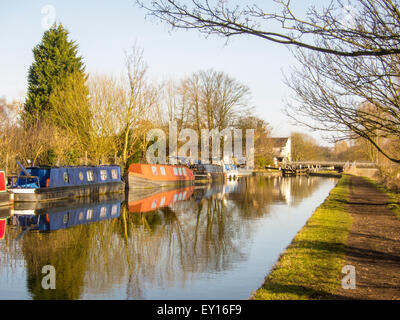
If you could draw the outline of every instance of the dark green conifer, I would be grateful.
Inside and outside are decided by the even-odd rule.
[[[45,119],[52,108],[49,98],[53,91],[60,86],[73,74],[82,74],[82,79],[86,79],[85,68],[82,57],[78,56],[78,47],[75,42],[68,39],[69,32],[60,24],[58,25],[54,24],[49,30],[44,33],[42,40],[33,50],[34,61],[29,70],[28,79],[28,92],[26,101],[24,107],[24,121],[39,120]]]

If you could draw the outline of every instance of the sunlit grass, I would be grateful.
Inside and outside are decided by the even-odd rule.
[[[322,171],[318,171],[311,173],[311,175],[322,176],[332,177],[336,177],[338,178],[342,177],[342,173],[336,172],[338,171],[330,170],[320,170]]]
[[[352,219],[346,210],[349,181],[349,177],[344,175],[325,201],[314,213],[302,230],[298,233],[288,248],[282,255],[272,271],[267,277],[262,287],[256,291],[252,298],[258,300],[275,300],[330,299],[339,286],[342,277],[341,270],[345,262],[345,245],[347,237],[352,225]]]

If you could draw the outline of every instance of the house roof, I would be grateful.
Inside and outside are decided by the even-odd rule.
[[[271,138],[267,138],[272,142],[272,146],[276,148],[281,148],[286,147],[287,143],[289,139],[288,137],[275,137]]]

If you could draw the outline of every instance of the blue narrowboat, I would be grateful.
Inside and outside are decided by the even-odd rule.
[[[106,166],[88,166],[66,167],[38,167],[24,168],[19,162],[18,164],[23,171],[17,176],[12,178],[12,185],[9,191],[13,193],[14,203],[23,202],[57,201],[72,198],[89,197],[95,200],[101,195],[109,193],[124,193],[125,185],[121,177],[121,171],[119,166],[112,165]]]

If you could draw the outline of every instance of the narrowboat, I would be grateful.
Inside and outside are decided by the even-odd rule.
[[[219,165],[213,164],[204,164],[198,163],[200,164],[194,164],[189,167],[193,170],[193,171],[195,178],[195,180],[199,182],[204,181],[223,182],[225,179],[225,175],[223,167]]]
[[[100,195],[110,193],[120,193],[124,191],[124,183],[121,178],[121,171],[119,166],[109,165],[111,166],[88,166],[66,167],[38,167],[24,168],[19,162],[18,164],[23,171],[17,176],[12,178],[12,186],[9,191],[13,193],[14,203],[21,202],[29,202],[58,201],[64,199],[68,199],[84,197],[89,197],[95,201]]]
[[[187,186],[187,187],[176,189],[171,189],[160,192],[159,190],[156,192],[150,193],[144,197],[144,194],[136,195],[133,193],[128,194],[128,210],[130,213],[149,212],[166,207],[178,202],[188,200],[192,195],[194,191],[194,186]]]
[[[150,188],[161,187],[176,185],[185,185],[192,184],[194,181],[193,171],[187,167],[182,165],[170,165],[148,164],[133,164],[129,166],[125,179],[127,182],[127,187],[130,189]]]
[[[23,229],[36,230],[43,232],[54,231],[97,222],[113,219],[120,217],[122,201],[118,200],[111,201],[94,202],[78,205],[74,205],[68,208],[63,206],[59,207],[55,207],[49,210],[45,213],[39,213],[32,210],[32,214],[28,214],[19,210],[15,210],[11,216],[10,221],[12,225],[18,226]]]
[[[0,170],[0,207],[10,205],[12,202],[12,197],[8,191],[7,192],[6,177],[6,173],[4,170]]]

